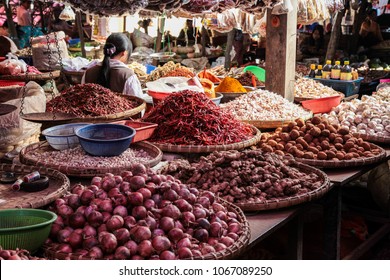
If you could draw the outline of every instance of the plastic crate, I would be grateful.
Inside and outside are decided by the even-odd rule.
[[[321,79],[315,78],[313,79],[327,86],[332,88],[337,91],[341,92],[347,97],[356,94],[358,94],[360,87],[361,82],[363,79],[362,77],[358,78],[359,79],[349,81],[339,80],[325,79]]]

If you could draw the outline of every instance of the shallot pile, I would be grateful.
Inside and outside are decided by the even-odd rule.
[[[3,250],[0,246],[0,260],[42,260],[42,258],[35,257],[31,256],[29,251],[23,249],[9,250]]]
[[[302,194],[318,188],[322,185],[323,181],[317,174],[311,173],[306,173],[293,166],[293,162],[282,158],[274,154],[264,154],[259,150],[248,150],[240,151],[230,150],[232,151],[214,152],[206,157],[201,157],[200,161],[192,164],[185,160],[178,160],[170,163],[162,169],[162,174],[170,174],[193,187],[203,190],[207,190],[230,202],[239,203],[261,203],[269,200]]]
[[[143,118],[145,122],[157,123],[158,126],[149,141],[160,143],[167,143],[177,145],[215,145],[237,143],[251,138],[253,134],[251,127],[236,120],[229,112],[220,110],[218,106],[203,94],[187,90],[174,94],[172,94],[154,108],[148,115]]]
[[[50,209],[59,215],[52,227],[49,238],[46,243],[51,249],[59,253],[72,253],[72,258],[116,259],[189,259],[220,251],[231,250],[233,245],[247,229],[236,212],[232,212],[219,202],[211,192],[200,193],[197,188],[190,188],[171,176],[160,175],[140,164],[134,164],[130,171],[124,171],[121,175],[107,174],[103,177],[94,177],[88,187],[78,184],[72,188],[72,193],[54,202]]]
[[[131,100],[118,95],[108,89],[97,84],[83,84],[74,86],[62,92],[60,96],[58,96],[47,103],[46,112],[57,112],[73,114],[78,117],[91,117],[100,116],[117,113],[132,109],[140,105],[137,101]]]

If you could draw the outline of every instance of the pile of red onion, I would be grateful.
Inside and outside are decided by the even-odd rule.
[[[59,215],[52,227],[49,238],[46,243],[53,250],[64,253],[71,253],[82,258],[105,259],[191,259],[224,250],[233,245],[244,232],[242,222],[235,212],[228,211],[226,207],[216,201],[213,193],[206,191],[201,193],[195,188],[190,188],[171,176],[160,175],[140,164],[134,164],[130,171],[124,171],[121,175],[107,174],[103,177],[93,177],[90,187],[78,184],[73,187],[72,193],[56,201],[50,208]]]
[[[0,246],[0,260],[43,260],[43,258],[39,258],[37,257],[31,256],[29,251],[23,249],[11,250],[3,250]]]

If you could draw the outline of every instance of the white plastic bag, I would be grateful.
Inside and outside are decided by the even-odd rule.
[[[76,20],[75,19],[75,14],[71,7],[69,5],[65,5],[64,9],[62,11],[59,16],[59,19],[66,21]]]
[[[5,56],[8,58],[1,62],[0,63],[0,74],[7,75],[16,75],[24,73],[27,71],[27,65],[23,60],[19,60],[18,57],[11,53],[9,53]]]

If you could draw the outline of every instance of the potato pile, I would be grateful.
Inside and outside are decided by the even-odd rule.
[[[375,98],[372,96],[363,96],[361,100],[355,99],[350,102],[345,102],[334,108],[332,110],[329,114],[324,114],[323,117],[327,119],[332,124],[336,124],[349,127],[351,133],[356,133],[364,135],[369,135],[383,137],[390,137],[390,102],[383,101],[379,96]]]
[[[277,129],[275,134],[266,138],[266,136],[260,141],[259,145],[264,152],[273,152],[280,155],[291,155],[297,158],[325,160],[335,160],[333,161],[348,160],[364,157],[371,157],[375,155],[380,154],[381,150],[375,148],[361,138],[357,138],[350,134],[349,128],[345,126],[333,125],[326,120],[316,116],[305,122],[300,119],[290,123],[286,126]]]

